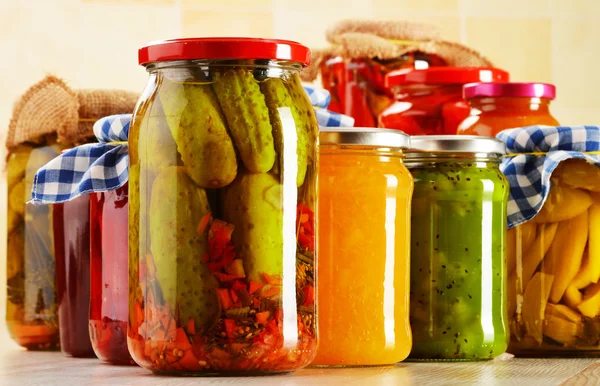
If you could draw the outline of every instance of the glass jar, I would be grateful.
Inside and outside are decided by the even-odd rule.
[[[61,351],[66,354],[75,357],[94,357],[89,335],[88,322],[90,303],[90,222],[89,195],[83,195],[71,201],[61,204],[52,204],[55,257],[56,255],[56,275]]]
[[[410,209],[413,181],[403,162],[403,149],[408,148],[408,136],[396,130],[353,128],[321,128],[320,137],[319,194],[319,256],[317,297],[319,304],[319,345],[313,365],[337,366],[389,365],[402,361],[408,356],[411,346],[409,318]]]
[[[464,86],[463,97],[468,101],[470,108],[469,116],[462,121],[458,127],[457,133],[464,135],[494,136],[505,129],[538,125],[559,126],[558,122],[551,114],[549,107],[551,101],[556,97],[555,85],[539,83],[501,83],[487,84],[477,83]]]
[[[410,135],[425,135],[456,134],[457,126],[469,115],[469,109],[462,96],[462,89],[465,84],[473,82],[490,82],[507,81],[509,76],[507,72],[495,68],[441,67],[433,67],[421,70],[411,69],[403,69],[389,73],[386,77],[386,85],[392,89],[395,95],[395,102],[378,116],[378,126],[401,130]]]
[[[140,61],[150,73],[149,83],[135,111],[129,138],[130,150],[129,210],[130,282],[128,345],[134,359],[139,365],[156,373],[203,375],[212,374],[287,372],[308,365],[313,358],[316,346],[316,318],[314,298],[307,297],[315,282],[316,151],[318,128],[313,108],[300,82],[299,72],[308,61],[309,49],[297,43],[288,41],[238,38],[199,38],[158,42],[140,50]]]
[[[117,365],[123,365],[134,364],[127,347],[128,303],[128,184],[113,191],[94,193],[90,195],[90,226],[91,260],[89,330],[91,342],[95,353],[98,358],[106,362]]]
[[[53,244],[51,207],[47,206],[24,205],[29,201],[35,173],[38,169],[58,155],[61,149],[54,138],[45,138],[46,145],[34,144],[22,144],[10,153],[7,160],[8,205],[7,210],[7,293],[6,318],[8,330],[12,339],[20,345],[31,350],[55,350],[59,348],[59,330],[57,312],[55,259]]]
[[[331,102],[327,109],[332,111],[348,115],[354,118],[356,126],[369,127],[375,127],[380,113],[393,103],[394,94],[385,84],[386,73],[403,68],[409,68],[435,66],[445,66],[446,62],[439,56],[416,51],[403,55],[398,58],[385,60],[362,58],[345,59],[341,57],[336,57],[323,62],[320,67],[323,87],[331,93]]]
[[[411,301],[410,318],[413,335],[413,347],[409,358],[415,360],[435,360],[460,361],[492,359],[505,351],[509,341],[506,307],[506,276],[505,251],[507,202],[509,190],[507,179],[499,170],[500,156],[506,152],[503,142],[492,138],[450,136],[419,136],[411,138],[411,149],[407,153],[406,163],[414,178],[415,187],[412,204],[411,269]]]
[[[549,194],[539,213],[530,220],[508,230],[508,297],[511,338],[509,352],[518,356],[569,356],[600,357],[600,183],[600,168],[582,159],[570,159],[560,163],[552,174]]]

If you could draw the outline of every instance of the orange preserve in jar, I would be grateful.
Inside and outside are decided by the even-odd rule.
[[[470,115],[462,121],[458,127],[457,134],[489,136],[494,136],[503,130],[511,128],[539,125],[558,126],[559,122],[553,117],[550,111],[550,102],[555,99],[556,90],[554,85],[541,83],[474,83],[463,86],[463,98],[468,101],[470,108]]]
[[[403,162],[403,149],[408,146],[409,137],[400,131],[387,129],[341,128],[321,128],[318,219],[319,259],[317,273],[317,292],[319,319],[318,328],[319,344],[313,365],[334,366],[388,365],[404,360],[410,352],[412,340],[409,322],[409,304],[410,212],[413,180]]]

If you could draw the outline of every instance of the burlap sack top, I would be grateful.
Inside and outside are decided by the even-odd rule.
[[[118,90],[102,90],[90,89],[74,90],[68,87],[66,83],[57,77],[50,75],[28,89],[15,104],[7,135],[6,146],[9,152],[21,143],[34,142],[47,135],[56,133],[59,143],[73,145],[81,143],[93,136],[93,123],[100,118],[109,115],[132,112],[139,97],[137,93]]]
[[[312,50],[311,57],[311,65],[301,74],[304,81],[312,81],[317,77],[320,65],[324,61],[338,56],[350,59],[362,58],[393,59],[412,52],[422,52],[428,54],[434,54],[445,60],[449,66],[466,67],[479,67],[492,66],[492,63],[478,52],[461,44],[442,40],[436,27],[430,25],[398,21],[376,21],[346,20],[338,23],[326,32],[326,37],[331,46],[321,50]]]

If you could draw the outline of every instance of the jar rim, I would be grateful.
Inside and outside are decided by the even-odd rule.
[[[494,83],[474,83],[466,84],[463,88],[463,99],[471,99],[479,97],[531,97],[546,98],[552,100],[554,100],[556,96],[556,87],[552,84],[544,83],[522,82],[498,82]]]
[[[402,131],[398,130],[383,128],[347,127],[320,127],[319,141],[321,145],[367,146],[402,149],[406,149],[410,147],[410,137]]]
[[[428,153],[442,154],[446,155],[467,153],[472,154],[482,154],[502,156],[506,153],[506,147],[505,143],[494,137],[467,135],[421,135],[410,137],[411,148],[405,151],[407,158],[422,158]]]
[[[440,66],[438,67],[432,67],[425,69],[420,69],[406,68],[393,71],[386,75],[385,80],[386,87],[392,87],[401,85],[416,84],[466,84],[476,82],[505,82],[509,80],[509,73],[498,68],[490,67],[460,67]]]
[[[185,38],[154,41],[139,49],[138,54],[138,63],[145,66],[151,63],[160,62],[182,60],[220,59],[271,60],[279,60],[297,62],[307,67],[310,62],[310,49],[295,41],[276,39],[227,37],[208,37],[206,38]]]

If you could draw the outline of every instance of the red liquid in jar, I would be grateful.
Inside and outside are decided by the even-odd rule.
[[[121,365],[131,365],[135,364],[129,353],[127,346],[128,288],[128,185],[114,191],[92,194],[90,198],[91,220],[91,296],[89,326],[89,332],[95,354],[102,360],[112,364]]]
[[[95,357],[88,333],[88,317],[90,297],[90,239],[89,216],[89,197],[85,195],[66,203],[53,205],[53,225],[56,261],[58,304],[59,322],[61,349],[63,353],[76,357]]]

